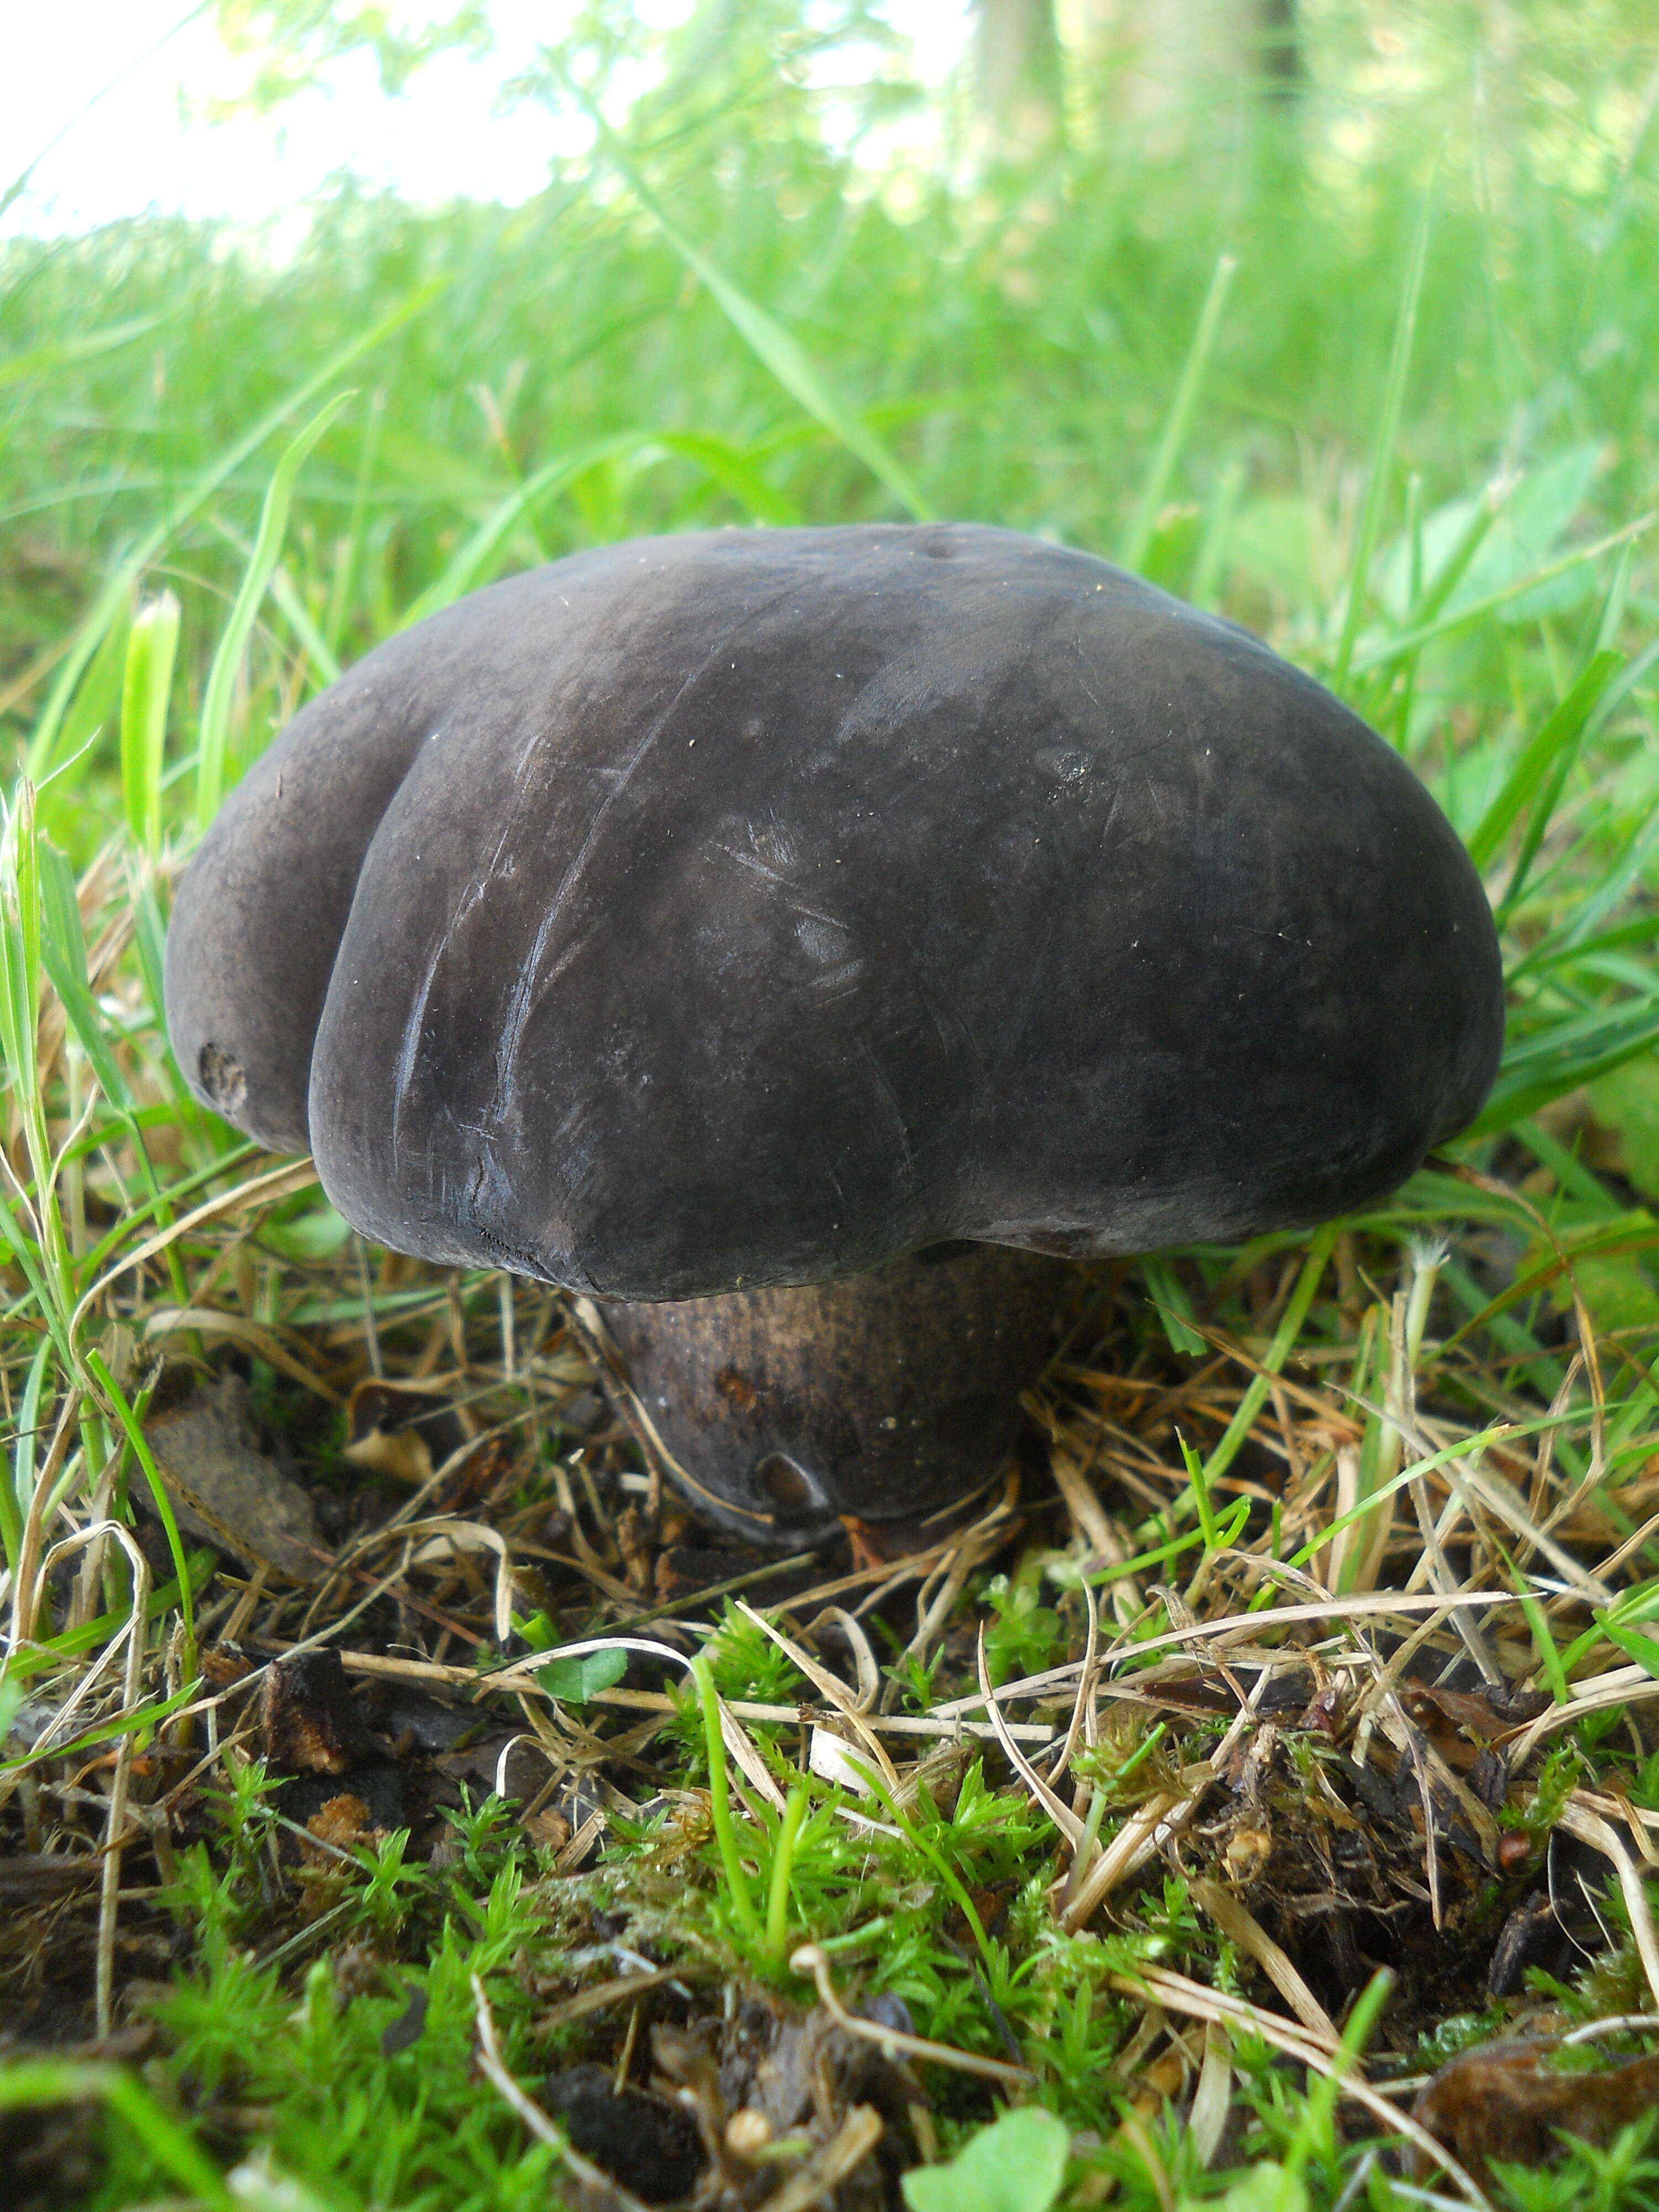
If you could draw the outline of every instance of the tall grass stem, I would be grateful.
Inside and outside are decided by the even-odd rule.
[[[1413,354],[1437,191],[1432,179],[1424,198],[1406,272],[1350,574],[1342,628],[1330,681],[1339,693],[1347,684],[1359,635],[1368,606],[1370,569],[1380,535]]]
[[[781,1819],[770,1875],[768,1900],[766,1934],[766,1954],[775,1969],[781,1969],[787,1961],[789,1948],[787,1926],[793,1869],[799,1835],[809,1804],[805,1786],[798,1785],[790,1790]]]
[[[301,466],[316,443],[355,393],[337,394],[311,419],[283,453],[266,493],[253,550],[213,659],[201,711],[195,809],[197,831],[205,830],[217,811],[224,793],[233,700],[244,656],[259,608],[280,556],[295,487]]]
[[[1120,565],[1138,574],[1146,560],[1160,513],[1179,462],[1238,264],[1235,256],[1224,252],[1216,263],[1190,345],[1135,512],[1119,552]]]
[[[726,1879],[728,1906],[740,1936],[756,1951],[763,1947],[763,1929],[739,1851],[731,1807],[726,1754],[722,1734],[720,1705],[708,1658],[701,1653],[690,1662],[702,1710],[709,1781],[710,1815]]]
[[[153,857],[159,853],[161,837],[161,779],[169,701],[180,619],[179,602],[172,592],[165,592],[140,611],[128,636],[121,713],[120,750],[125,819],[134,843]]]

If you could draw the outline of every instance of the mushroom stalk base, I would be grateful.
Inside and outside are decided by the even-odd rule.
[[[1003,1246],[952,1244],[823,1285],[731,1293],[679,1303],[607,1304],[604,1317],[628,1367],[632,1387],[669,1458],[668,1473],[701,1515],[763,1547],[799,1549],[835,1535],[843,1516],[876,1522],[944,1516],[988,1485],[1009,1457],[1019,1428],[1019,1394],[1035,1382],[1048,1354],[1068,1272],[1066,1262]]]

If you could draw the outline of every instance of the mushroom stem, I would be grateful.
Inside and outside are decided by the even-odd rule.
[[[672,1462],[668,1469],[701,1514],[759,1544],[793,1549],[834,1535],[843,1515],[874,1522],[923,1520],[945,1513],[987,1486],[1007,1459],[1019,1430],[1019,1394],[1035,1382],[1050,1351],[1067,1263],[1010,1247],[958,1243],[934,1247],[880,1268],[822,1284],[743,1291],[673,1303],[607,1304],[604,1314],[637,1395]]]

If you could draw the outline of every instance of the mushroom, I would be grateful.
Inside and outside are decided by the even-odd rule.
[[[718,532],[627,543],[577,555],[483,590],[380,646],[301,713],[228,800],[181,882],[166,954],[167,1016],[179,1066],[202,1100],[273,1149],[312,1149],[328,1197],[366,1237],[442,1264],[500,1267],[599,1300],[670,1468],[710,1515],[763,1542],[810,1542],[848,1514],[877,1521],[942,1510],[995,1474],[1016,1433],[1018,1394],[1047,1353],[1066,1261],[1300,1228],[1380,1199],[1477,1112],[1496,1071],[1503,1022],[1499,953],[1484,890],[1455,835],[1404,761],[1335,699],[1254,638],[1089,556],[1002,530],[960,524]]]

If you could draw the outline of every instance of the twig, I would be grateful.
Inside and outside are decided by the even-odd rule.
[[[636,1998],[660,1985],[688,1979],[714,1970],[708,1965],[695,1961],[615,1978],[577,1994],[538,2016],[535,2023],[538,2034],[544,2034],[617,2002]]]
[[[811,1564],[817,1554],[809,1550],[777,1559],[713,1584],[709,1584],[645,1611],[627,1613],[614,1625],[620,1631],[629,1631],[661,1620],[674,1620],[685,1613],[703,1607],[709,1601],[745,1589],[776,1576]]]

